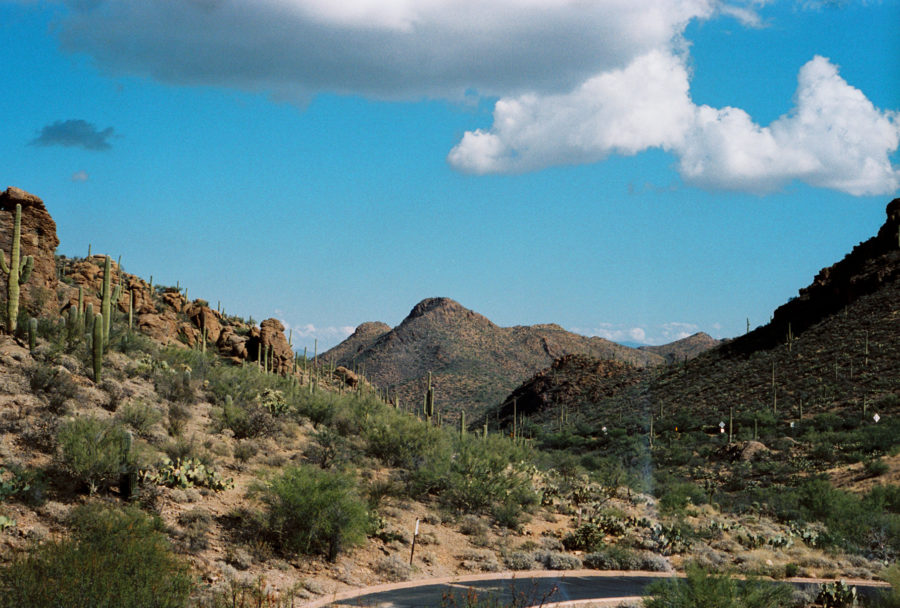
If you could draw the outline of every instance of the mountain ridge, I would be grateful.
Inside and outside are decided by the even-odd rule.
[[[497,402],[520,382],[538,370],[549,365],[557,358],[570,354],[582,354],[623,361],[639,367],[658,366],[666,363],[666,357],[653,351],[630,348],[599,337],[589,337],[570,332],[555,323],[501,327],[486,317],[447,297],[431,297],[421,300],[397,326],[386,331],[387,324],[363,324],[346,340],[322,355],[326,361],[349,368],[361,369],[370,381],[388,391],[391,398],[415,409],[425,392],[429,371],[436,389],[437,403],[452,417],[463,410],[476,415]]]

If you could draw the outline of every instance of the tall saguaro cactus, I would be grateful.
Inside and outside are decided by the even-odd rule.
[[[104,320],[103,315],[98,313],[93,317],[92,338],[92,359],[94,378],[95,383],[100,383],[102,374],[103,344],[104,340],[103,335]]]
[[[117,302],[120,295],[121,285],[117,285],[113,291],[111,283],[111,261],[108,254],[105,259],[103,284],[101,298],[101,313],[103,316],[103,340],[104,344],[108,343],[111,316],[111,309],[113,301]]]
[[[20,286],[28,280],[32,272],[34,260],[32,256],[20,256],[21,224],[21,204],[17,204],[16,208],[10,260],[8,265],[4,251],[0,251],[0,268],[8,275],[7,286],[7,329],[11,334],[16,330],[19,304]]]

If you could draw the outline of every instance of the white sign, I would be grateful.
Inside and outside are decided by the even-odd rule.
[[[790,428],[794,428],[795,426],[795,422],[791,421],[793,422],[790,422]]]
[[[725,423],[724,422],[720,422],[719,425],[720,429],[724,429],[725,425]]]
[[[414,534],[416,537],[419,533],[419,519],[417,519],[416,522],[415,526],[415,530]]]
[[[602,431],[605,435],[607,432],[607,427],[603,426],[602,429]]]
[[[880,419],[880,417],[878,413],[877,413],[873,416],[873,420],[877,423]]]

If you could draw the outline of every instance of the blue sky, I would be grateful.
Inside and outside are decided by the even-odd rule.
[[[275,316],[294,329],[295,346],[332,346],[362,321],[379,320],[395,325],[424,297],[449,296],[504,326],[554,322],[574,331],[630,342],[661,343],[701,330],[725,338],[767,321],[772,310],[882,225],[885,205],[900,192],[900,41],[900,1],[863,2],[668,0],[574,2],[565,0],[254,0],[87,0],[55,2],[0,0],[0,117],[0,186],[19,186],[42,197],[57,222],[63,255],[84,255],[88,249],[122,256],[125,269],[160,283],[188,285],[190,296],[222,302],[228,312],[258,319]]]

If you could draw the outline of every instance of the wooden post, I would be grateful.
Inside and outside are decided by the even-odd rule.
[[[413,565],[414,549],[415,551],[416,540],[419,533],[419,519],[417,518],[416,520],[414,533],[411,546],[410,563],[409,561],[411,567]]]

